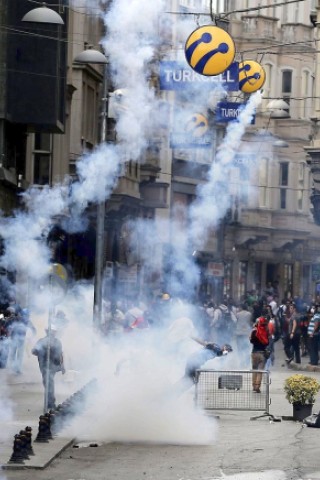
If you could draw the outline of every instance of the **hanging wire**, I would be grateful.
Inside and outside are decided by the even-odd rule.
[[[213,0],[210,0],[210,14],[212,22],[215,22],[215,19],[213,13]]]

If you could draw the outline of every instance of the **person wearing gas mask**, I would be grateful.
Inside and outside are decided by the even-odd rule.
[[[202,367],[206,362],[217,357],[222,357],[233,351],[232,346],[228,344],[223,344],[221,347],[217,344],[210,342],[203,341],[197,338],[193,337],[191,338],[202,345],[204,345],[202,349],[192,354],[187,360],[185,368],[185,373],[183,377],[179,382],[186,388],[191,386],[196,383],[196,371]]]

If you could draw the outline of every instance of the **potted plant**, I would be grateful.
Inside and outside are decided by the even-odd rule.
[[[316,394],[320,391],[320,383],[315,378],[301,374],[295,374],[285,379],[284,390],[286,394],[286,398],[293,406],[293,419],[301,421],[312,413],[312,408],[315,401]]]

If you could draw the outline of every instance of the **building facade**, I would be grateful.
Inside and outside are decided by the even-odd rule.
[[[197,196],[197,186],[205,183],[208,171],[225,136],[227,124],[218,122],[212,102],[180,89],[175,90],[163,87],[159,70],[161,62],[180,62],[187,33],[200,24],[216,22],[228,29],[236,44],[236,62],[251,58],[261,63],[267,72],[262,101],[253,124],[246,129],[229,182],[231,206],[212,230],[204,248],[198,251],[190,242],[190,253],[200,270],[199,296],[212,296],[218,299],[224,294],[239,300],[248,290],[262,293],[272,284],[281,296],[314,295],[320,280],[319,229],[310,211],[311,173],[306,161],[306,149],[315,135],[314,100],[317,83],[315,28],[311,20],[316,4],[312,1],[262,9],[256,1],[167,0],[166,10],[181,13],[163,16],[159,21],[160,42],[155,71],[149,83],[167,108],[170,122],[149,141],[138,162],[124,161],[118,184],[106,206],[104,246],[105,295],[110,296],[117,289],[122,292],[146,292],[151,289],[170,289],[173,270],[170,261],[176,230],[188,237],[188,210]],[[41,187],[77,178],[76,162],[86,152],[92,151],[100,140],[103,75],[109,71],[96,65],[79,65],[74,62],[75,56],[90,45],[97,48],[104,33],[100,12],[77,7],[69,8],[68,2],[49,0],[47,5],[57,9],[64,20],[64,26],[23,25],[20,18],[31,8],[28,0],[0,1],[2,30],[0,79],[1,83],[0,112],[0,208],[8,214],[18,206],[19,192],[31,185]],[[90,220],[88,231],[71,235],[63,227],[69,212],[58,217],[50,239],[54,247],[54,260],[70,266],[75,279],[93,277],[95,272],[96,206],[92,205],[87,213]],[[152,255],[156,260],[153,269],[144,268],[140,253],[129,248],[132,225],[140,219],[168,222],[173,228],[164,229],[155,243]],[[204,114],[208,122],[206,145],[187,143],[178,130],[181,106],[190,105],[188,115]],[[289,105],[288,118],[276,118],[270,102],[281,99]],[[107,141],[116,142],[116,116],[108,108]],[[227,92],[226,101],[247,101],[246,96],[238,92]],[[108,81],[107,98],[109,107],[115,87]],[[192,22],[180,24],[181,18]]]
[[[202,292],[215,297],[224,294],[238,301],[249,291],[254,290],[260,294],[273,289],[281,298],[285,296],[315,296],[317,291],[319,256],[319,227],[315,224],[310,208],[311,174],[306,161],[305,147],[310,141],[313,130],[312,120],[315,91],[315,78],[316,72],[314,40],[315,32],[310,16],[314,9],[314,3],[287,5],[280,7],[261,8],[258,2],[230,2],[223,4],[224,14],[217,10],[213,12],[216,17],[230,20],[226,27],[236,43],[236,61],[254,60],[262,64],[266,72],[266,82],[263,88],[263,99],[253,124],[248,127],[242,141],[229,184],[232,205],[217,229],[213,231],[205,250],[197,253],[197,258],[202,274]],[[206,166],[197,150],[179,151],[172,149],[172,160],[171,209],[178,203],[188,205],[195,199],[197,185],[205,179]],[[211,125],[214,146],[211,155],[206,155],[207,160],[214,161],[216,150],[223,140],[226,127],[213,117]],[[272,102],[281,99],[288,104],[288,118],[278,118],[272,107]],[[192,5],[181,1],[181,8],[196,12],[203,11],[209,5]],[[247,101],[245,94],[228,92],[227,101]],[[195,163],[196,167],[190,169],[190,163]],[[185,171],[192,172],[189,179]]]

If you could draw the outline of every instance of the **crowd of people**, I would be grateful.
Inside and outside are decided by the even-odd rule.
[[[320,304],[309,299],[304,300],[299,297],[283,299],[280,303],[277,294],[266,291],[264,295],[259,297],[253,292],[249,292],[238,305],[230,299],[225,298],[222,302],[216,303],[210,298],[200,305],[188,305],[188,313],[201,338],[210,343],[221,345],[232,345],[237,353],[238,367],[258,369],[265,368],[270,369],[274,362],[274,345],[278,340],[282,342],[287,362],[301,363],[301,357],[309,356],[309,364],[314,365],[319,365],[320,333]],[[112,312],[111,303],[105,303],[104,318],[102,329],[105,334],[116,333],[128,333],[136,329],[147,328],[169,324],[172,320],[172,313],[177,303],[182,301],[171,297],[169,293],[164,293],[148,305],[137,305],[133,300],[125,307],[119,301]],[[255,337],[255,332],[262,329],[261,324],[266,328],[268,341],[266,345],[257,344]],[[263,363],[258,352],[263,352]]]
[[[34,338],[37,332],[30,318],[29,310],[26,308],[21,308],[17,302],[12,301],[1,310],[0,317],[0,369],[7,369],[12,373],[20,376],[23,372],[23,359],[26,346],[26,338],[29,329]],[[46,394],[48,408],[54,408],[55,404],[54,377],[57,372],[65,373],[62,349],[62,345],[60,341],[56,336],[58,329],[63,327],[66,323],[66,317],[63,311],[57,311],[54,317],[55,324],[50,324],[50,331],[46,328],[46,335],[38,340],[32,349],[31,353],[37,357],[44,387]],[[48,360],[48,351],[49,353],[49,363]]]
[[[278,341],[282,342],[287,362],[301,363],[301,357],[307,356],[311,365],[319,365],[320,333],[320,302],[305,300],[298,297],[291,299],[286,298],[279,302],[278,295],[267,290],[263,296],[258,297],[254,292],[250,292],[237,304],[229,298],[224,298],[219,304],[209,297],[201,304],[192,304],[179,298],[172,298],[168,292],[164,292],[147,305],[137,299],[127,299],[115,303],[103,301],[103,316],[100,333],[110,339],[146,329],[150,330],[160,328],[166,330],[170,336],[178,330],[181,339],[193,336],[189,333],[193,331],[205,350],[194,355],[187,363],[186,376],[192,378],[190,365],[200,367],[203,360],[221,355],[227,351],[235,353],[236,362],[234,368],[259,370],[270,369],[275,361],[274,343]],[[35,336],[36,330],[30,319],[29,310],[21,308],[16,302],[12,302],[0,312],[0,368],[8,368],[16,374],[21,374],[26,335],[29,328]],[[54,322],[58,327],[66,323],[64,312],[57,312]],[[253,391],[259,394],[261,379],[258,373],[253,376]],[[38,356],[40,371],[44,377],[44,370],[39,353],[40,349],[35,348],[33,353]],[[56,364],[52,371],[64,371],[63,359]],[[180,322],[178,329],[171,328],[179,316],[184,318],[184,322]],[[53,388],[50,388],[50,403],[54,404]],[[55,332],[53,327],[51,334],[55,342]],[[59,345],[57,357],[62,358]]]

